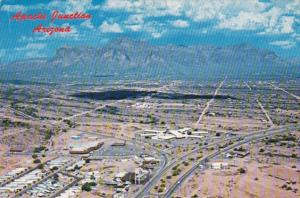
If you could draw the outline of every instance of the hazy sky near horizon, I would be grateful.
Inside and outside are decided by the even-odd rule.
[[[195,45],[199,44],[223,46],[245,43],[261,48],[269,49],[284,57],[300,57],[300,0],[78,0],[63,0],[43,1],[35,0],[31,1],[23,0],[0,0],[1,4],[0,13],[0,33],[1,37],[0,52],[0,61],[4,62],[19,59],[43,57],[48,57],[53,55],[56,49],[64,45],[87,45],[101,47],[116,37],[126,37],[148,41],[153,44]],[[83,12],[91,14],[92,18],[88,20],[68,20],[50,22],[49,18],[55,9],[63,13]],[[32,30],[40,24],[49,27],[71,26],[71,33],[55,33],[50,36],[43,33],[33,33]],[[46,13],[48,20],[26,21],[20,22],[9,19],[19,11],[27,14]]]

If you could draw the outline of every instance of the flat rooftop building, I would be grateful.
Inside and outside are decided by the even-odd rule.
[[[70,153],[73,154],[87,154],[94,150],[99,149],[103,144],[103,142],[95,141],[91,142],[88,142],[80,144],[70,146]]]
[[[21,144],[16,144],[18,145],[14,145],[10,146],[10,152],[23,152],[25,148],[25,146]]]

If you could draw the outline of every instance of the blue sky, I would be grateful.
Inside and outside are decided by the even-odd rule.
[[[123,37],[145,40],[158,45],[166,44],[185,45],[207,44],[220,46],[246,43],[256,47],[269,49],[284,57],[300,57],[300,0],[294,0],[177,0],[107,0],[103,1],[95,0],[56,0],[52,1],[24,0],[0,0],[1,4],[0,13],[0,33],[1,37],[0,44],[0,61],[4,62],[21,59],[53,56],[55,49],[65,45],[85,45],[101,47],[114,38]],[[92,14],[92,20],[57,21],[51,24],[49,20],[43,21],[30,21],[18,22],[9,20],[18,10],[28,14],[41,13],[50,14],[54,9],[64,13],[69,13],[78,11]],[[41,33],[32,33],[33,28],[40,24],[46,27],[53,26],[71,26],[72,32],[68,34],[55,33],[51,36]]]

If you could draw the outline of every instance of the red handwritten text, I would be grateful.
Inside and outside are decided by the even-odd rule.
[[[46,18],[46,14],[41,13],[35,14],[24,14],[20,11],[21,12],[18,12],[14,15],[12,16],[11,20],[21,21],[28,20],[45,20]]]
[[[78,12],[67,14],[60,13],[59,11],[53,11],[52,15],[51,16],[51,22],[53,22],[55,20],[71,20],[82,19],[86,20],[91,18],[91,15],[86,13]]]
[[[34,31],[32,32],[38,32],[47,33],[48,35],[52,35],[54,33],[58,33],[56,32],[63,33],[67,33],[71,32],[71,30],[70,26],[64,27],[43,27],[43,25],[41,24],[32,30]]]
[[[56,10],[54,10],[51,14],[50,18],[50,22],[53,22],[57,20],[87,20],[93,17],[90,14],[81,12],[67,13],[62,13]],[[69,33],[71,32],[71,28],[70,26],[64,27],[55,27],[49,26],[51,27],[45,27],[41,24],[39,25],[33,29],[33,33],[47,33],[45,34],[51,35],[54,33]],[[47,14],[42,13],[30,14],[26,14],[19,11],[11,17],[11,20],[20,21],[26,21],[26,20],[30,21],[37,20],[46,20],[47,18]]]

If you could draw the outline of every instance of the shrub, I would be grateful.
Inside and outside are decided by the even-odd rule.
[[[297,154],[294,153],[290,156],[293,158],[297,158]]]
[[[87,191],[87,192],[91,191],[91,187],[88,182],[84,184],[83,184],[81,189],[83,190],[81,191]]]
[[[240,174],[242,174],[246,173],[246,170],[243,168],[239,168],[238,170]]]
[[[34,159],[36,159],[38,157],[37,154],[33,154],[32,157]]]
[[[49,129],[47,129],[45,133],[45,140],[47,140],[51,139],[51,138],[53,134],[53,132]]]
[[[261,153],[265,151],[262,147],[259,151]]]
[[[38,169],[44,169],[44,164],[39,164],[38,167]]]
[[[82,191],[87,191],[87,192],[91,191],[92,187],[92,186],[96,186],[97,184],[94,182],[86,182],[82,187]]]
[[[34,163],[38,164],[36,163],[41,163],[41,160],[40,159],[36,159],[32,162]]]

